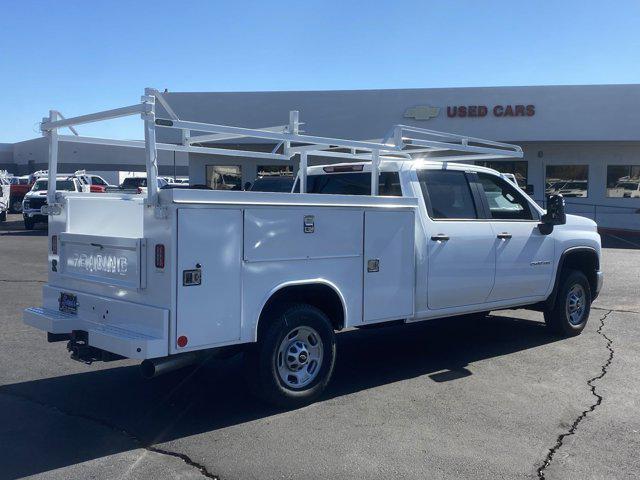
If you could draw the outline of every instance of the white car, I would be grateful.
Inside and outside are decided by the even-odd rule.
[[[11,187],[9,179],[5,175],[0,175],[0,222],[6,221],[7,217],[7,213],[9,209],[10,205],[10,189]]]
[[[42,214],[41,209],[47,202],[48,179],[40,177],[35,182],[31,189],[25,196],[22,203],[22,209],[24,224],[26,230],[32,230],[37,223],[47,223],[48,219],[47,215]],[[74,176],[58,176],[56,182],[56,192],[83,192],[81,182]]]

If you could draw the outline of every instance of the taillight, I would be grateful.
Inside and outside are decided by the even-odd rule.
[[[58,251],[58,236],[56,235],[52,235],[51,238],[51,250],[52,254],[57,255]]]
[[[155,264],[156,268],[164,269],[165,265],[165,246],[162,244],[156,244],[155,249]]]

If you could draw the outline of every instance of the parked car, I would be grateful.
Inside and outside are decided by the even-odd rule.
[[[120,186],[113,189],[107,189],[107,191],[117,191],[117,190],[130,192],[131,193],[146,193],[147,189],[147,177],[126,177]],[[168,182],[163,178],[157,178],[158,188],[163,188],[167,186]]]
[[[10,205],[10,190],[11,186],[9,180],[7,176],[0,176],[0,222],[6,221],[7,215],[8,210]]]
[[[41,208],[47,204],[47,199],[48,179],[41,178],[36,180],[31,189],[25,196],[23,200],[22,209],[24,224],[26,230],[32,230],[37,223],[47,223],[48,219],[47,215],[41,214]],[[58,176],[56,182],[56,191],[81,192],[82,188],[80,181],[74,176]]]
[[[82,191],[87,191],[93,193],[104,193],[109,185],[101,176],[94,174],[88,173],[84,170],[79,170],[74,173],[74,176],[81,182]]]
[[[10,190],[10,194],[9,213],[21,213],[22,209],[22,202],[26,193],[31,189],[35,180],[35,175],[24,175],[26,176],[11,177],[9,181],[11,185]]]

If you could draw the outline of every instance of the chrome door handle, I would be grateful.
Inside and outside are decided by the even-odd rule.
[[[497,236],[498,239],[504,239],[502,240],[510,239],[512,238],[512,234],[505,232],[501,232],[503,233],[499,233]]]
[[[451,238],[449,236],[442,234],[436,234],[438,235],[431,236],[431,240],[434,241],[447,241]]]

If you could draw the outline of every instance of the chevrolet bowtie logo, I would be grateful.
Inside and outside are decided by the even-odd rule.
[[[417,106],[408,108],[404,113],[404,118],[412,118],[416,120],[428,120],[435,117],[439,114],[440,108],[438,107],[434,107],[427,105],[422,106]]]

